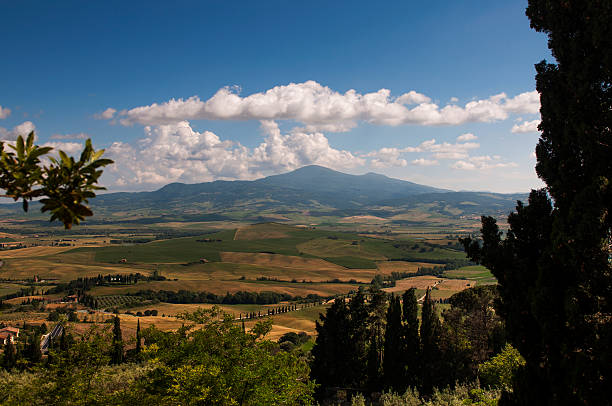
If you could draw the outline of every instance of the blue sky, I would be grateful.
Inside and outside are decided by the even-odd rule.
[[[87,136],[117,162],[102,178],[110,190],[152,190],[172,181],[191,183],[222,179],[249,179],[284,172],[309,164],[319,164],[354,174],[372,171],[407,180],[458,190],[525,191],[541,185],[533,169],[539,105],[534,78],[534,64],[550,57],[545,36],[532,31],[524,14],[526,2],[502,1],[358,2],[220,1],[132,2],[32,1],[0,2],[0,33],[3,40],[0,68],[0,139],[13,140],[16,135],[35,128],[39,141],[76,154]]]

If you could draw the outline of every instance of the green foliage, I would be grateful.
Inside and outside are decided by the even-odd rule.
[[[500,395],[500,391],[492,389],[481,389],[477,383],[470,384],[461,384],[457,385],[453,388],[435,389],[432,394],[427,398],[420,396],[419,392],[414,389],[410,388],[402,395],[395,393],[384,393],[380,399],[380,404],[384,406],[488,406],[496,406]]]
[[[507,343],[501,352],[479,366],[479,377],[483,385],[506,389],[511,388],[513,377],[519,368],[525,365],[525,360],[516,349]]]
[[[204,325],[198,328],[187,326],[175,332],[164,333],[152,328],[142,331],[147,346],[142,355],[157,367],[143,384],[144,398],[150,404],[190,405],[195,404],[224,405],[229,404],[244,404],[249,405],[310,404],[314,385],[307,380],[308,368],[305,362],[291,353],[276,350],[276,345],[260,338],[270,329],[270,321],[261,323],[250,333],[243,333],[241,327],[235,324],[230,316],[223,316],[216,308],[183,315],[186,320]]]
[[[402,300],[403,311],[402,315],[403,327],[403,347],[404,353],[402,358],[405,365],[405,385],[411,387],[418,387],[420,383],[419,374],[421,344],[419,334],[418,305],[415,290],[416,289],[412,288],[403,293]]]
[[[547,190],[531,191],[528,206],[519,202],[514,213],[507,218],[510,228],[504,241],[494,218],[482,218],[482,243],[469,239],[463,241],[469,256],[489,268],[499,281],[500,293],[499,313],[505,320],[510,341],[527,361],[515,376],[512,393],[505,394],[500,403],[506,405],[609,404],[612,352],[609,344],[612,340],[612,270],[609,258],[612,229],[611,203],[612,199],[611,133],[612,109],[612,2],[600,0],[530,0],[527,13],[533,28],[548,35],[550,48],[557,64],[543,62],[536,65],[536,88],[540,94],[541,136],[536,149],[538,176],[547,183]]]
[[[387,309],[386,320],[386,326],[384,336],[384,349],[383,366],[385,386],[397,391],[403,391],[405,383],[405,360],[403,356],[406,352],[405,343],[403,339],[403,333],[401,300],[399,296],[392,296]]]
[[[440,320],[435,305],[431,299],[431,291],[429,288],[426,293],[422,308],[420,332],[421,345],[422,351],[421,355],[422,381],[422,391],[427,394],[431,393],[434,387],[436,387],[439,381],[443,381],[443,375],[440,374],[441,368],[440,362],[441,360],[440,335],[442,330]]]
[[[313,383],[308,381],[308,365],[294,353],[279,351],[275,343],[263,339],[263,335],[269,330],[270,322],[262,323],[251,333],[246,333],[227,315],[222,314],[217,308],[181,315],[188,324],[174,332],[161,332],[153,326],[141,332],[146,342],[141,353],[142,362],[135,364],[110,365],[115,349],[115,334],[108,328],[94,326],[83,334],[81,338],[62,348],[51,348],[48,362],[31,372],[14,372],[10,374],[0,371],[0,405],[42,405],[51,404],[74,405],[116,405],[139,404],[192,405],[312,405]]]
[[[89,138],[79,160],[67,156],[63,151],[59,151],[59,159],[51,157],[49,165],[42,165],[41,158],[53,149],[49,147],[40,147],[34,144],[35,135],[32,131],[25,140],[21,135],[17,139],[15,145],[8,145],[9,149],[5,149],[4,143],[0,143],[0,189],[6,190],[6,196],[12,198],[16,201],[22,199],[24,212],[28,210],[28,202],[36,198],[41,198],[42,207],[41,212],[51,212],[51,221],[58,220],[68,229],[93,213],[87,205],[89,199],[95,197],[95,191],[105,188],[96,185],[102,173],[102,168],[114,161],[100,158],[105,150],[94,151]]]
[[[124,359],[124,347],[119,317],[116,315],[113,320],[113,328],[112,332],[113,336],[112,339],[112,343],[111,362],[114,364],[121,364]]]

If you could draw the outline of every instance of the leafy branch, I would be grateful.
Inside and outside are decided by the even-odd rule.
[[[50,147],[41,147],[34,144],[35,134],[31,131],[26,140],[21,135],[17,139],[15,145],[7,144],[9,148],[5,148],[5,144],[0,142],[0,188],[6,191],[4,197],[9,197],[16,201],[23,199],[23,210],[27,212],[30,200],[40,198],[42,205],[41,212],[51,212],[50,221],[58,220],[62,222],[67,230],[74,224],[79,224],[85,217],[94,215],[88,205],[88,199],[96,197],[95,191],[106,189],[97,185],[103,166],[111,164],[113,160],[101,158],[105,150],[94,150],[90,139],[88,139],[78,161],[59,150],[59,158],[49,157],[49,165],[43,165],[40,159],[54,149]]]

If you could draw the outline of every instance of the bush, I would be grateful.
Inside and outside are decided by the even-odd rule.
[[[501,352],[479,366],[479,376],[483,385],[491,387],[502,388],[510,388],[512,384],[512,378],[518,369],[525,364],[525,360],[516,349],[507,343]]]

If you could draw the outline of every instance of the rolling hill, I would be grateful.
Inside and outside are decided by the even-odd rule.
[[[172,183],[152,192],[125,192],[102,194],[91,201],[96,217],[87,221],[92,224],[118,218],[117,213],[125,213],[127,218],[134,214],[139,218],[131,221],[144,222],[183,221],[250,220],[259,220],[281,216],[291,217],[297,213],[308,216],[337,217],[372,215],[384,218],[396,217],[403,212],[417,210],[431,215],[455,218],[485,214],[490,215],[505,215],[513,209],[518,199],[525,199],[527,194],[499,194],[484,192],[454,192],[372,173],[361,175],[351,175],[314,165],[304,167],[291,172],[250,181],[217,181],[194,184]],[[0,217],[20,215],[21,205],[4,205],[0,210]],[[396,222],[405,221],[400,218]]]

